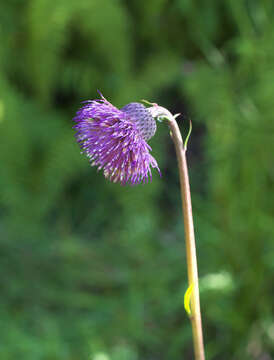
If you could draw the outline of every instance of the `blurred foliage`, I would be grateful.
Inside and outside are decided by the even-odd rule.
[[[107,182],[102,175],[89,167],[73,138],[71,119],[82,99],[97,98],[97,88],[117,106],[145,98],[192,117],[194,127],[188,148],[201,282],[201,296],[207,359],[249,359],[268,360],[274,358],[274,287],[273,164],[274,102],[274,5],[272,1],[156,0],[145,1],[105,0],[10,0],[0,2],[0,245],[1,298],[0,359],[7,360],[19,358],[23,360],[82,360],[193,359],[190,325],[183,308],[183,296],[187,287],[185,259],[176,160],[167,129],[163,123],[150,143],[163,173],[161,180],[155,172],[152,184],[136,187],[123,187]],[[184,132],[187,121],[180,121]]]

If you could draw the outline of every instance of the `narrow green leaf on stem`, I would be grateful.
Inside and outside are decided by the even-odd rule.
[[[185,140],[184,147],[185,150],[187,150],[187,146],[188,142],[189,139],[192,131],[192,122],[190,119],[189,126],[189,130]]]
[[[187,289],[184,296],[184,307],[188,315],[191,316],[191,310],[190,306],[191,300],[191,296],[193,289],[193,283],[191,283]]]
[[[140,101],[148,105],[152,106],[156,105],[156,104],[143,99]]]

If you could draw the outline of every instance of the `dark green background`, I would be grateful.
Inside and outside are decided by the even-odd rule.
[[[274,227],[273,223],[274,81],[274,5],[273,1],[161,0],[3,0],[0,4],[0,320],[0,360],[193,360],[190,323],[183,308],[183,296],[187,287],[186,264],[176,158],[167,126],[159,123],[157,133],[150,143],[162,172],[162,179],[154,170],[152,183],[144,186],[126,187],[110,183],[89,164],[73,138],[72,119],[82,100],[97,98],[97,88],[116,106],[145,99],[159,103],[173,112],[185,114],[178,121],[185,136],[188,126],[188,118],[192,118],[193,128],[188,151],[201,287],[201,300],[207,360],[269,360],[274,358]]]

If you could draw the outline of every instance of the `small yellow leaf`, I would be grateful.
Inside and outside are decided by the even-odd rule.
[[[184,298],[184,306],[186,311],[189,316],[191,316],[191,311],[190,306],[191,296],[193,289],[193,283],[191,283],[185,293]]]

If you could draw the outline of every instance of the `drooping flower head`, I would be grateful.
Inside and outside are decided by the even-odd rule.
[[[83,151],[89,159],[92,166],[97,166],[99,170],[103,169],[105,177],[114,182],[119,182],[123,185],[128,183],[133,185],[148,182],[149,178],[151,179],[151,168],[155,168],[160,172],[156,161],[150,154],[151,147],[146,142],[156,133],[156,122],[144,105],[136,102],[128,104],[119,110],[110,103],[101,95],[101,99],[88,101],[78,111],[74,119],[76,132],[75,136]]]

